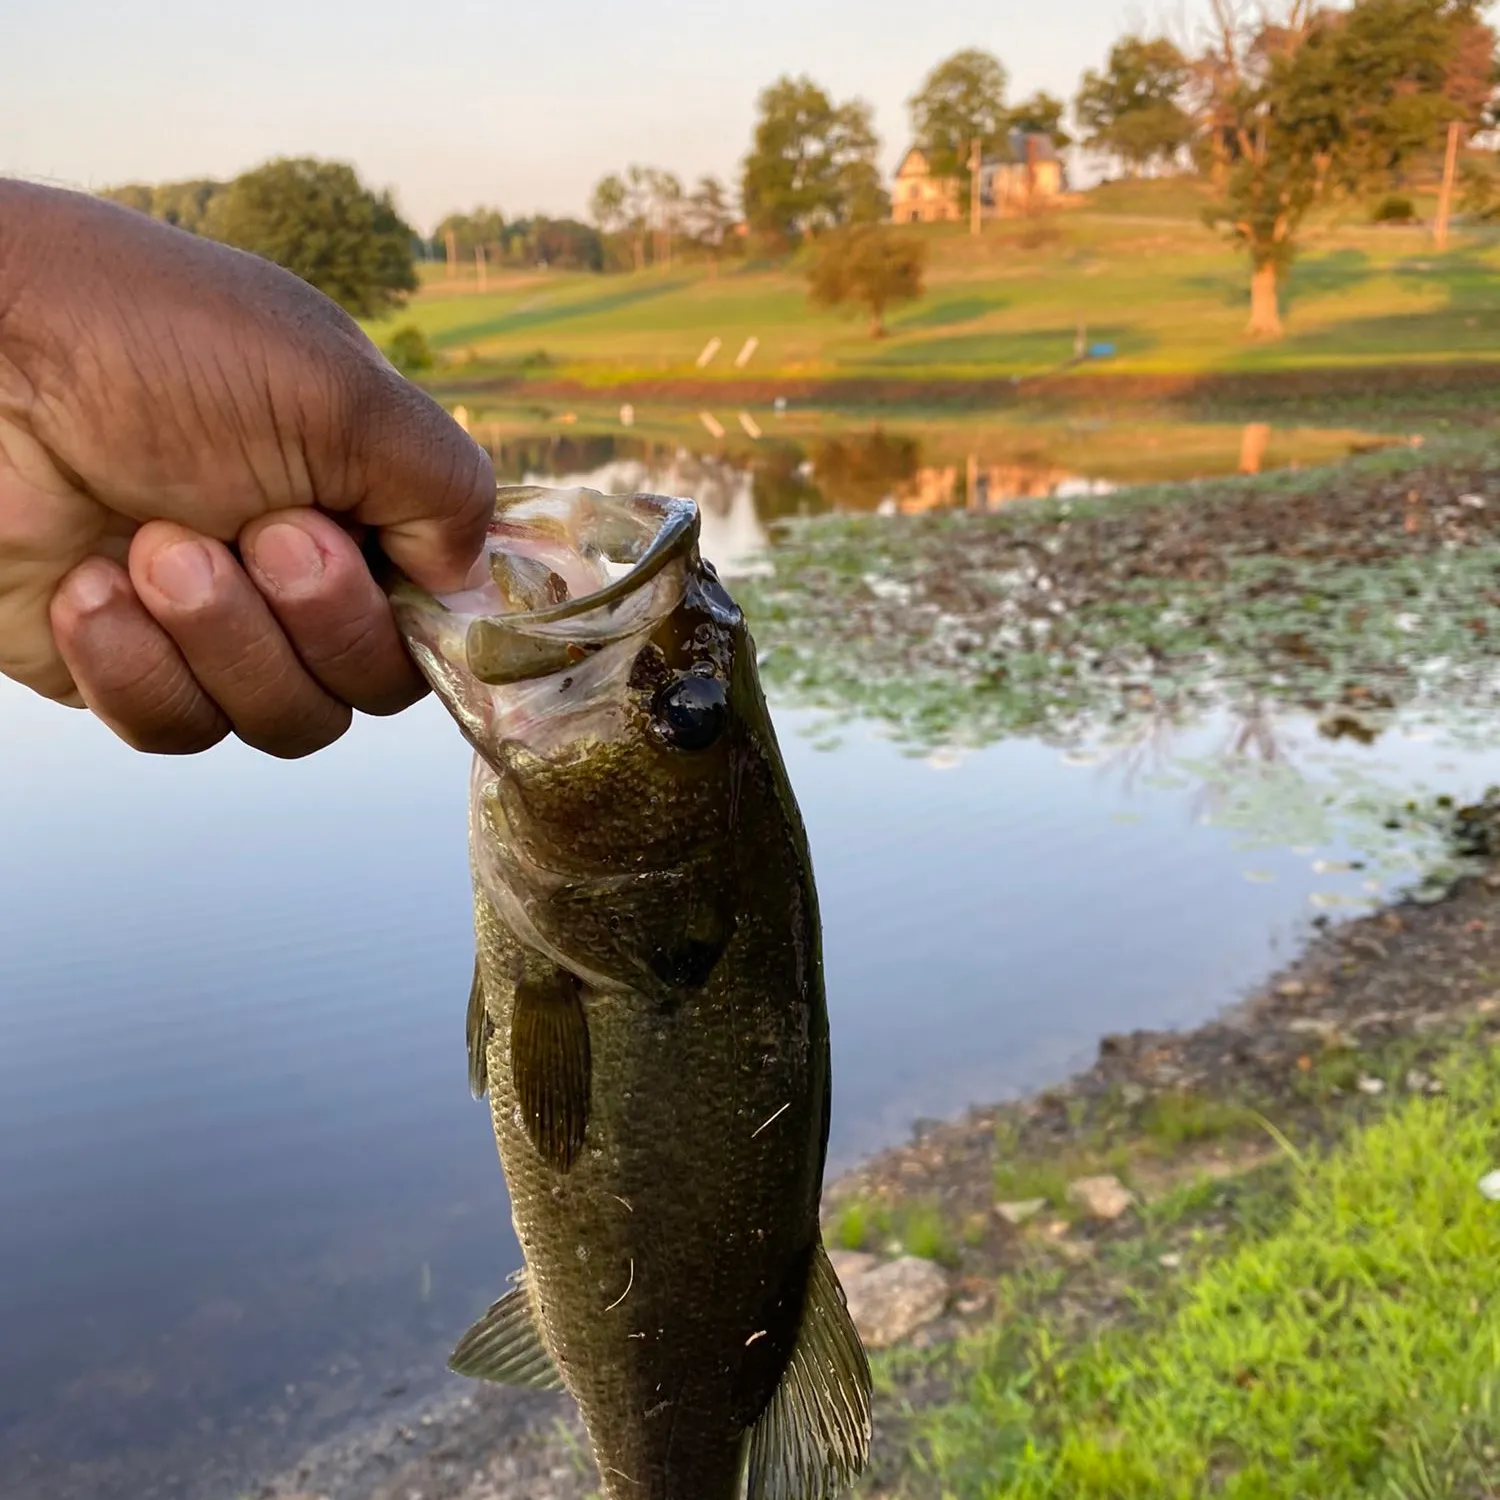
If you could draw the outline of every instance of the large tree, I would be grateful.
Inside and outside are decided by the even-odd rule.
[[[925,242],[880,224],[855,224],[825,236],[820,243],[808,273],[811,299],[815,304],[830,307],[863,307],[868,314],[871,336],[878,338],[885,336],[884,311],[888,306],[921,297],[926,254]]]
[[[978,48],[963,49],[935,66],[908,103],[914,142],[923,152],[934,175],[961,179],[961,203],[967,208],[971,179],[967,169],[974,140],[979,140],[982,155],[1006,157],[1012,121],[1005,104],[1007,73],[997,58]]]
[[[1075,103],[1075,112],[1089,146],[1113,154],[1138,173],[1156,162],[1170,162],[1193,137],[1194,123],[1180,101],[1190,77],[1190,66],[1178,47],[1166,37],[1149,38],[1125,36],[1112,47],[1103,72],[1089,70],[1084,74]]]
[[[1413,157],[1435,150],[1452,119],[1473,127],[1487,117],[1494,88],[1494,39],[1471,0],[1359,0],[1347,11],[1314,8],[1308,0],[1294,0],[1280,15],[1242,17],[1228,0],[1211,0],[1217,29],[1213,45],[1197,69],[1202,89],[1201,118],[1219,162],[1219,196],[1207,215],[1246,249],[1251,263],[1251,311],[1248,332],[1257,337],[1280,336],[1279,288],[1292,261],[1304,216],[1317,200],[1337,191],[1363,190],[1387,180]]]
[[[807,231],[882,218],[889,206],[876,161],[879,143],[874,131],[870,106],[858,98],[836,106],[826,92],[809,78],[783,77],[761,92],[751,150],[743,163],[742,198],[748,223],[761,234],[782,243],[792,243]]]
[[[350,165],[307,158],[274,160],[235,179],[211,204],[202,229],[211,237],[260,255],[296,273],[356,316],[370,317],[401,305],[416,285],[412,229],[400,218],[388,193],[377,194],[364,186]]]

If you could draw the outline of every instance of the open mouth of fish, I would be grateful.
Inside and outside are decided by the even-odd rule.
[[[687,572],[696,559],[700,516],[692,500],[646,494],[608,495],[585,489],[560,490],[529,487],[500,487],[480,564],[478,585],[437,597],[400,578],[390,592],[396,618],[421,671],[454,713],[468,738],[482,754],[502,740],[519,740],[538,752],[567,726],[567,737],[576,738],[588,719],[593,733],[608,732],[604,720],[618,707],[621,687],[639,644],[680,602]]]

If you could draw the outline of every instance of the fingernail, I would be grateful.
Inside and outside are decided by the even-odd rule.
[[[154,586],[179,606],[190,609],[199,608],[210,599],[214,586],[214,570],[211,557],[200,543],[193,541],[181,541],[166,548],[153,558],[149,567],[149,576]]]
[[[277,592],[291,593],[300,592],[323,575],[325,565],[323,553],[313,538],[301,528],[293,524],[281,522],[266,527],[254,540],[253,551],[255,568]]]
[[[67,600],[80,615],[89,615],[104,609],[112,600],[114,592],[113,576],[104,566],[84,564],[67,580],[65,591]]]

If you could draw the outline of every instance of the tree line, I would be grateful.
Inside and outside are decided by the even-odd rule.
[[[1209,188],[1205,217],[1245,251],[1250,270],[1252,334],[1280,333],[1279,291],[1309,214],[1317,205],[1391,186],[1432,159],[1451,127],[1463,140],[1495,124],[1496,37],[1475,0],[1357,0],[1345,9],[1311,0],[1205,0],[1194,39],[1137,32],[1114,41],[1100,68],[1086,71],[1070,105],[1041,91],[1012,104],[1001,60],[979,48],[965,48],[934,66],[908,101],[911,135],[936,175],[951,177],[966,208],[973,143],[990,159],[1008,160],[1018,131],[1045,134],[1058,147],[1077,140],[1133,173],[1167,169],[1195,172]],[[890,216],[871,105],[859,97],[838,101],[811,78],[783,76],[759,93],[750,145],[733,186],[710,174],[689,188],[670,170],[636,163],[602,177],[589,200],[589,223],[536,216],[509,221],[494,207],[447,215],[429,243],[403,222],[387,194],[373,192],[344,164],[295,159],[270,162],[228,183],[198,181],[114,189],[106,195],[189,230],[248,248],[294,270],[360,316],[398,305],[415,286],[415,256],[436,253],[499,264],[602,270],[668,265],[681,256],[718,262],[752,244],[781,253],[810,238],[818,242],[810,274],[814,296],[832,305],[860,302],[879,333],[884,305],[920,292],[922,242],[875,228]],[[1481,179],[1472,192],[1500,196]]]

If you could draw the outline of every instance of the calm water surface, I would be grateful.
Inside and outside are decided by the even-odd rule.
[[[237,1480],[282,1464],[307,1444],[439,1380],[445,1350],[518,1261],[485,1111],[466,1092],[462,1021],[472,956],[464,830],[467,749],[432,702],[392,722],[361,721],[343,743],[305,763],[284,766],[231,745],[183,762],[133,756],[93,722],[0,684],[0,1493],[9,1499],[229,1500]],[[1344,866],[1367,846],[1369,828],[1343,823],[1319,845],[1248,847],[1224,792],[1261,771],[1222,718],[1127,751],[1098,746],[1071,753],[1020,739],[960,757],[905,755],[865,725],[845,727],[833,747],[811,713],[778,705],[776,718],[810,832],[823,906],[835,1060],[834,1167],[903,1138],[914,1120],[1032,1088],[1087,1062],[1102,1032],[1200,1021],[1288,958],[1318,909],[1372,901],[1393,876]],[[1370,748],[1320,741],[1309,722],[1277,725],[1279,766],[1307,780],[1473,793],[1500,776],[1500,758],[1400,724]],[[765,537],[753,505],[732,486],[708,505],[707,552],[742,563]]]

